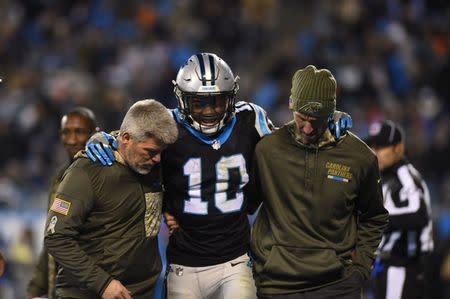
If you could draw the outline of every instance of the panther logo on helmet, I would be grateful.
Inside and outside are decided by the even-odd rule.
[[[182,66],[178,72],[176,80],[172,82],[175,84],[174,92],[178,102],[178,106],[182,116],[187,123],[196,130],[208,135],[213,135],[219,132],[230,120],[234,114],[236,95],[239,88],[237,81],[240,77],[234,75],[232,71],[226,62],[216,55],[211,53],[200,53],[190,57],[184,66]]]

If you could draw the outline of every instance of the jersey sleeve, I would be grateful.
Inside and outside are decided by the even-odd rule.
[[[236,105],[236,109],[237,111],[241,111],[246,109],[250,109],[254,111],[255,115],[255,121],[254,126],[258,133],[261,138],[266,135],[270,134],[275,128],[272,122],[267,115],[266,111],[261,107],[258,105],[253,103],[239,102]]]
[[[54,257],[55,261],[74,277],[79,283],[101,295],[111,279],[110,275],[94,263],[93,259],[82,250],[77,240],[86,218],[92,208],[94,199],[94,192],[87,173],[82,168],[76,167],[71,167],[66,173],[57,191],[56,196],[49,210],[46,224],[45,237],[45,245],[49,253]]]

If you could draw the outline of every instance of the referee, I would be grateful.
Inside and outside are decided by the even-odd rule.
[[[379,255],[373,271],[375,299],[386,298],[392,299],[409,298],[425,298],[425,286],[423,258],[433,250],[432,227],[429,192],[426,184],[419,173],[405,157],[404,133],[401,127],[392,121],[386,121],[372,124],[369,129],[369,136],[366,142],[376,153],[381,174],[384,205],[389,213],[389,224],[384,233],[382,241],[379,246]]]

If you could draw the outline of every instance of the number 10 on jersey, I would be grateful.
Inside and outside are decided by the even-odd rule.
[[[228,213],[238,211],[241,209],[243,202],[243,193],[242,188],[249,182],[249,177],[247,172],[245,159],[242,154],[239,154],[226,157],[222,157],[216,164],[215,167],[216,181],[215,185],[214,202],[215,207],[223,213]],[[185,164],[183,168],[185,176],[188,176],[188,191],[189,199],[184,201],[184,213],[203,215],[208,215],[208,202],[202,199],[202,175],[201,158],[190,158]],[[230,190],[237,190],[234,198],[227,198],[227,195]],[[230,176],[239,174],[240,178],[236,179]],[[239,170],[231,172],[232,169]]]

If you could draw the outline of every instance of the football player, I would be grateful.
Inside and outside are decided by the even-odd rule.
[[[180,69],[176,77],[174,92],[178,102],[178,107],[171,111],[179,126],[179,138],[176,143],[168,146],[162,157],[163,180],[165,189],[164,200],[166,217],[175,218],[179,228],[170,235],[167,251],[167,298],[256,298],[256,289],[253,281],[250,258],[247,254],[249,248],[250,228],[246,210],[247,202],[244,193],[244,187],[249,179],[249,171],[254,149],[258,141],[274,129],[264,110],[256,104],[236,100],[236,94],[239,88],[238,80],[226,62],[216,55],[209,53],[200,53],[190,57]],[[100,144],[95,141],[88,145],[87,151],[93,161],[98,160],[106,165],[112,163],[107,143],[113,140],[110,136],[108,141],[100,137],[104,144]],[[337,113],[337,122],[331,119],[330,124],[336,134],[344,133],[351,125],[351,119],[347,114]]]

